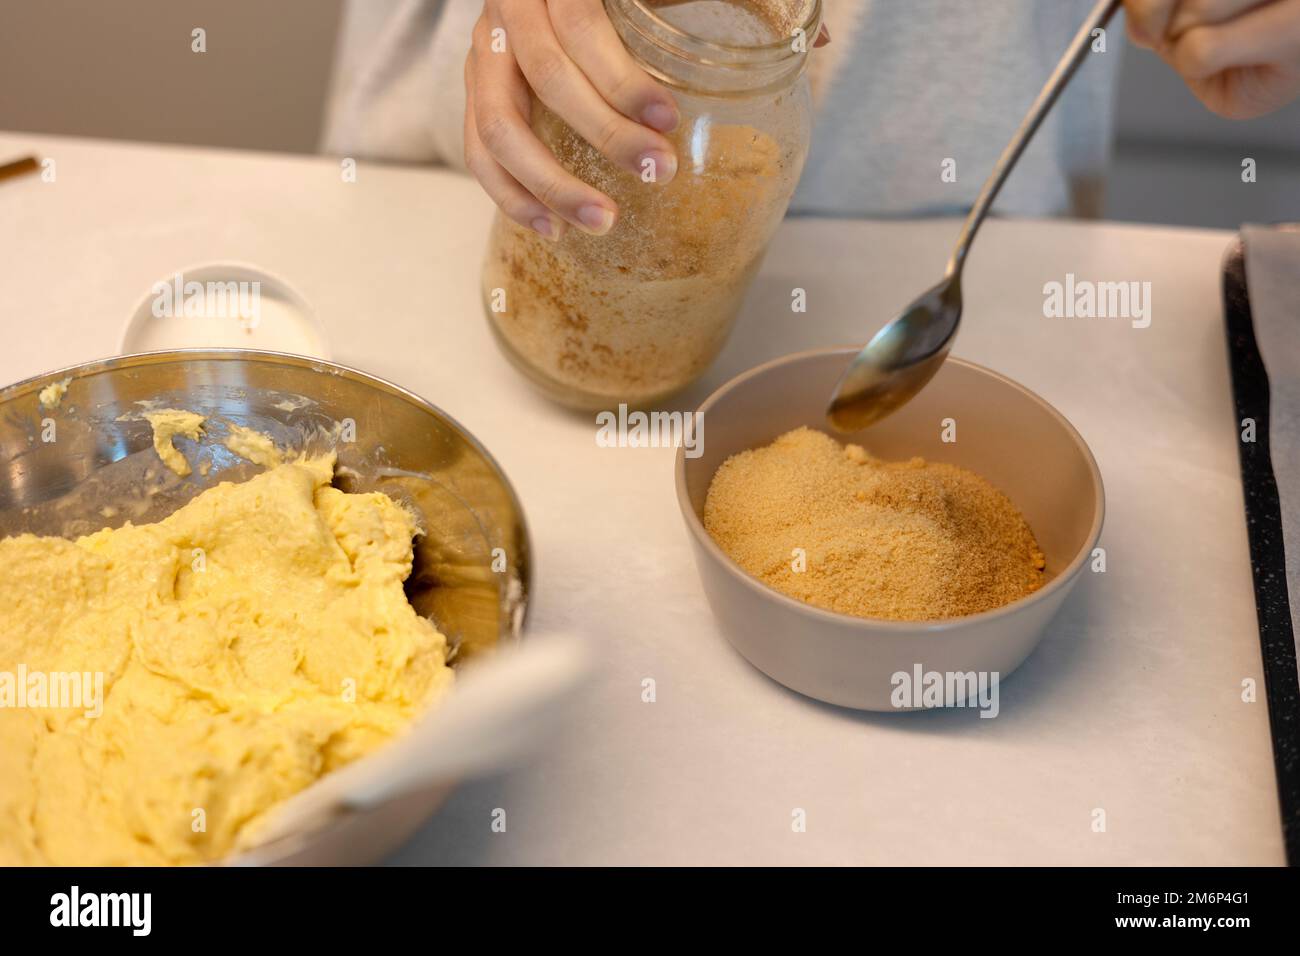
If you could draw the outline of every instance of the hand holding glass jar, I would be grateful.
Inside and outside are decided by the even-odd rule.
[[[680,4],[643,0],[561,0],[548,8],[537,0],[491,0],[480,19],[467,68],[466,162],[502,209],[493,228],[482,280],[485,308],[499,344],[516,366],[555,400],[588,410],[651,404],[689,384],[705,370],[726,339],[750,280],[796,185],[807,149],[810,114],[804,66],[821,18],[819,0],[690,0]]]

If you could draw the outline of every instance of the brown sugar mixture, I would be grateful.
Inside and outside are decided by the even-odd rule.
[[[690,142],[677,142],[681,169],[668,185],[647,184],[615,167],[540,106],[535,124],[565,166],[619,202],[620,218],[609,235],[596,237],[572,228],[558,244],[500,217],[496,223],[484,275],[485,298],[503,289],[505,311],[489,313],[499,336],[555,389],[575,392],[572,404],[606,407],[619,401],[648,402],[676,391],[700,375],[722,347],[798,170],[784,168],[779,147],[770,136],[750,126],[715,126],[695,146],[701,154],[692,160]]]
[[[816,606],[854,616],[912,621],[948,619],[995,609],[1027,595],[1043,586],[1045,560],[1028,525],[1013,504],[986,480],[960,467],[917,459],[890,463],[872,457],[861,446],[841,444],[821,432],[802,427],[780,437],[771,445],[732,456],[723,463],[712,480],[705,506],[704,526],[720,547],[747,572],[781,593]]]

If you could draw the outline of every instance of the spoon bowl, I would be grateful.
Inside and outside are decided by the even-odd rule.
[[[927,384],[946,359],[961,316],[962,304],[959,276],[946,278],[909,305],[901,315],[882,328],[856,356],[837,383],[827,415],[830,422],[837,430],[846,433],[864,429],[901,407]]]

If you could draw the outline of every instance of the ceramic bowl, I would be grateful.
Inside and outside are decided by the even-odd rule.
[[[960,692],[966,675],[1008,677],[1031,653],[1088,566],[1103,527],[1104,495],[1101,475],[1089,448],[1068,421],[1039,396],[993,371],[950,357],[929,385],[908,404],[871,428],[838,438],[862,445],[872,454],[890,461],[918,456],[971,469],[994,484],[1022,511],[1046,557],[1045,584],[1039,590],[1002,608],[970,616],[931,622],[903,622],[855,617],[824,610],[784,595],[750,576],[720,549],[703,527],[703,512],[710,481],[721,463],[737,452],[762,446],[800,425],[827,429],[824,416],[828,395],[857,349],[845,348],[796,353],[755,368],[725,384],[701,405],[702,425],[696,458],[679,448],[676,461],[676,490],[706,595],[722,634],[753,665],[781,684],[808,696],[837,705],[875,711],[917,709],[901,675],[958,675],[954,685]],[[956,441],[944,441],[945,423],[954,421]]]

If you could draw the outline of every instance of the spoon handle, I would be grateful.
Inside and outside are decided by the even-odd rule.
[[[950,279],[960,274],[970,244],[1007,177],[1063,89],[1088,54],[1093,42],[1092,32],[1106,24],[1121,5],[1122,0],[1100,0],[1089,14],[998,160],[966,219],[948,264],[946,274]]]

